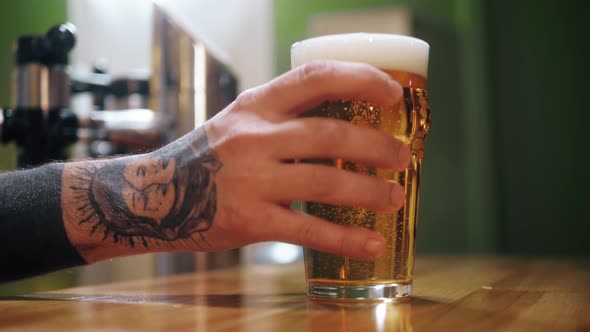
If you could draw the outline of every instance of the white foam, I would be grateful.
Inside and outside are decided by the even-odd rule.
[[[313,60],[335,60],[367,63],[379,68],[409,72],[427,77],[429,45],[422,40],[406,36],[389,34],[355,33],[350,34],[330,35],[308,39],[294,44],[291,48],[291,62],[293,68]]]

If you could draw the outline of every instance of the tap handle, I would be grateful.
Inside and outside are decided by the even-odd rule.
[[[65,23],[63,24],[57,25],[50,28],[45,35],[43,39],[44,43],[44,49],[45,53],[44,62],[47,66],[60,65],[68,65],[68,53],[74,48],[76,41],[76,29],[74,25],[70,23]]]

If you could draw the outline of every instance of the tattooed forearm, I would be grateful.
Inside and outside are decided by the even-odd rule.
[[[138,243],[144,247],[165,245],[175,247],[178,241],[191,241],[198,247],[205,248],[209,246],[205,234],[211,227],[216,213],[217,197],[215,177],[222,165],[216,153],[210,147],[204,129],[200,128],[189,135],[162,149],[147,155],[72,165],[64,174],[63,183],[63,196],[74,198],[70,200],[62,199],[63,209],[69,211],[70,220],[80,232],[85,232],[90,237],[99,237],[103,241],[110,241],[134,248]]]

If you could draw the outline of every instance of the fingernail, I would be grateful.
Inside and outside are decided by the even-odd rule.
[[[402,188],[399,184],[391,184],[391,193],[390,198],[392,206],[394,206],[398,211],[403,205],[405,197],[404,192]]]
[[[385,244],[383,240],[374,238],[370,238],[365,244],[365,248],[364,246],[365,251],[368,255],[369,256],[374,257],[381,256],[384,252],[385,248]]]
[[[404,144],[400,144],[400,146],[398,152],[398,158],[400,165],[404,167],[404,169],[409,167],[409,166],[411,159],[411,152],[408,146]]]

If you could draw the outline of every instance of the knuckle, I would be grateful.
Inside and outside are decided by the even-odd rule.
[[[344,137],[342,136],[346,134],[342,124],[337,120],[318,119],[312,127],[313,133],[318,136],[318,143],[330,145],[338,142]]]
[[[329,61],[323,60],[315,60],[301,66],[299,71],[300,75],[300,81],[307,82],[313,82],[320,81],[324,78],[334,73],[335,67],[333,63]]]
[[[363,71],[364,73],[363,77],[368,78],[366,79],[374,81],[378,81],[381,83],[390,81],[391,79],[389,76],[382,71],[371,65],[364,63],[359,63],[355,65],[357,65],[359,69],[359,71]]]
[[[392,185],[390,183],[375,179],[376,180],[375,189],[376,196],[374,200],[376,204],[376,208],[380,210],[391,210],[392,204],[394,200],[394,194]]]
[[[375,157],[379,157],[383,160],[387,162],[388,164],[395,165],[397,161],[397,152],[401,143],[394,138],[384,133],[377,132],[374,139],[375,143],[375,148],[369,151],[375,153]]]
[[[393,167],[395,169],[400,171],[406,169],[409,165],[404,163],[405,157],[411,157],[411,152],[409,148],[405,143],[398,139],[390,138],[388,144],[386,145],[388,150],[389,162]],[[409,163],[409,159],[406,161]]]
[[[258,99],[258,91],[256,88],[252,88],[243,92],[236,98],[235,103],[237,109],[241,109],[248,108],[255,104]]]
[[[377,211],[390,211],[392,208],[391,203],[392,193],[390,184],[383,180],[378,178],[363,175],[347,182],[350,187],[355,189],[350,192],[349,200],[354,202],[362,207]]]
[[[389,195],[390,200],[389,202],[390,206],[394,205],[393,206],[396,211],[400,209],[404,206],[405,196],[404,189],[401,185],[397,184],[394,185],[394,186],[390,188],[390,197]]]
[[[303,224],[302,224],[297,235],[295,240],[297,244],[302,245],[306,245],[312,243],[313,243],[314,237],[314,228],[312,223],[308,222],[307,222]]]
[[[330,155],[343,154],[358,153],[354,150],[359,146],[358,142],[354,142],[355,138],[356,137],[363,133],[363,128],[356,126],[341,120],[333,119],[320,121],[316,130],[318,137],[316,145],[325,151],[329,151]],[[371,149],[367,149],[369,152]]]
[[[226,146],[230,152],[238,155],[251,154],[256,152],[260,147],[263,139],[259,133],[254,132],[242,131],[236,132],[227,139]]]
[[[338,190],[335,190],[334,185],[333,176],[327,176],[326,172],[320,171],[322,169],[318,167],[314,167],[309,174],[308,183],[310,184],[309,188],[311,197],[312,195],[314,199],[329,199]]]
[[[391,211],[395,206],[391,205],[398,200],[396,188],[394,188],[395,185],[388,181],[374,177],[365,177],[355,186],[358,190],[359,196],[356,200],[360,204],[369,209],[382,212]]]
[[[378,164],[379,166],[394,167],[398,164],[397,152],[401,143],[396,139],[392,137],[387,133],[371,129],[365,129],[357,139],[361,140],[368,147],[372,147],[364,150],[363,151],[367,158]]]

